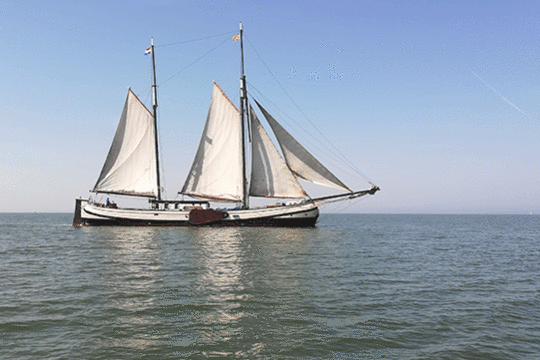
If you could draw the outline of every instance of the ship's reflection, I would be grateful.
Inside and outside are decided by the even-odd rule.
[[[191,267],[197,270],[198,275],[194,280],[192,295],[192,303],[196,308],[190,322],[198,325],[199,331],[191,338],[190,345],[204,350],[203,354],[209,357],[222,356],[250,357],[262,351],[267,344],[262,340],[266,339],[265,333],[279,331],[278,328],[272,328],[282,311],[288,308],[283,299],[294,301],[295,295],[306,289],[302,281],[302,267],[294,264],[300,254],[310,250],[310,229],[250,228],[198,228],[192,230],[191,240],[195,246]],[[262,317],[268,317],[267,328],[261,327]]]
[[[207,228],[201,228],[197,233],[196,240],[199,246],[199,256],[197,260],[201,270],[196,285],[196,293],[206,298],[206,303],[215,306],[213,311],[205,314],[198,320],[206,324],[225,324],[234,323],[244,316],[243,311],[236,311],[239,307],[239,300],[246,296],[245,287],[241,279],[243,263],[245,259],[245,250],[242,245],[242,232],[234,228],[219,229]],[[235,332],[229,328],[217,336],[226,339]],[[203,341],[212,341],[215,336],[211,336]]]
[[[114,351],[121,349],[123,353],[169,349],[181,358],[194,356],[255,358],[264,355],[265,348],[295,329],[294,321],[290,321],[291,316],[297,316],[294,309],[307,308],[311,296],[306,279],[311,268],[307,263],[305,254],[312,252],[313,229],[247,228],[140,228],[112,227],[99,229],[89,229],[88,234],[98,253],[93,276],[98,277],[92,282],[98,285],[96,301],[100,310],[96,313],[102,330],[99,336],[99,345]]]

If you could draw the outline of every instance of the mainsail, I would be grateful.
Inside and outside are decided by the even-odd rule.
[[[227,201],[238,202],[243,200],[243,170],[242,137],[241,123],[239,111],[215,82],[213,92],[206,123],[194,161],[181,193],[187,195],[219,201]]]
[[[263,197],[300,198],[308,197],[273,144],[261,124],[252,108],[250,107],[251,118],[252,144],[252,168],[250,186],[250,195]]]
[[[305,180],[321,185],[334,188],[348,192],[352,191],[325,167],[286,131],[257,101],[258,106],[264,115],[271,127],[278,141],[286,161],[291,171],[297,176]]]
[[[138,196],[156,197],[158,192],[155,143],[155,128],[152,115],[133,92],[129,89],[120,121],[105,163],[93,190],[95,192],[120,194]]]

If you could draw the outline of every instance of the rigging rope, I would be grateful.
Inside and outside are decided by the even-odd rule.
[[[195,39],[182,41],[180,42],[173,43],[161,45],[157,45],[154,47],[165,47],[177,45],[194,42],[205,40],[226,35],[229,35],[233,33],[235,33],[238,31],[230,31],[228,32],[223,33],[216,35],[214,35],[202,38]]]
[[[371,184],[373,184],[369,178],[363,173],[338,149],[324,135],[315,125],[309,118],[302,110],[288,93],[268,66],[265,61],[264,61],[248,38],[246,37],[247,42],[250,44],[254,51],[268,71],[272,76],[278,85],[289,99],[300,112],[322,137],[333,149],[329,149],[325,145],[321,143],[327,149],[337,155],[353,170],[359,175]],[[301,127],[298,123],[297,125]]]
[[[340,164],[339,165],[335,164],[336,168],[338,168],[343,172],[354,177],[355,177],[359,174],[350,171],[350,167],[348,163],[338,156],[330,149],[324,144],[319,141],[309,132],[305,129],[299,124],[293,118],[287,114],[276,105],[269,99],[265,96],[253,85],[249,82],[251,88],[257,92],[265,101],[275,107],[282,117],[290,119],[290,120],[308,135],[310,136],[311,140],[309,139],[299,134],[298,137],[305,141],[305,144],[310,144],[311,147],[316,150],[329,159]],[[312,140],[314,140],[325,148],[326,152],[321,150],[318,146],[313,144]]]
[[[228,41],[229,41],[229,39],[225,39],[224,41],[207,52],[200,57],[195,60],[179,71],[159,84],[158,87],[164,84],[178,75],[199,61],[215,50]]]

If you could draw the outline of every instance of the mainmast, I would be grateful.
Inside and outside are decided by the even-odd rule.
[[[240,21],[239,30],[240,41],[241,57],[241,68],[240,91],[240,108],[242,139],[242,145],[243,173],[242,177],[243,191],[243,197],[242,208],[246,209],[249,208],[249,197],[247,189],[247,181],[246,158],[245,124],[249,120],[247,114],[249,110],[248,106],[247,93],[246,80],[244,68],[243,34],[243,29],[242,24]]]
[[[152,87],[153,105],[154,126],[155,132],[155,151],[156,155],[157,187],[157,200],[160,201],[161,199],[160,170],[159,161],[158,131],[157,122],[157,109],[158,105],[157,100],[157,81],[156,76],[155,55],[155,51],[154,47],[153,38],[151,38],[151,48],[153,71],[153,83]]]

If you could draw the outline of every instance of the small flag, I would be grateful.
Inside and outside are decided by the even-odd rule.
[[[152,53],[152,47],[150,47],[145,50],[145,55],[148,55]]]
[[[234,41],[240,40],[240,34],[236,34],[232,39]]]

